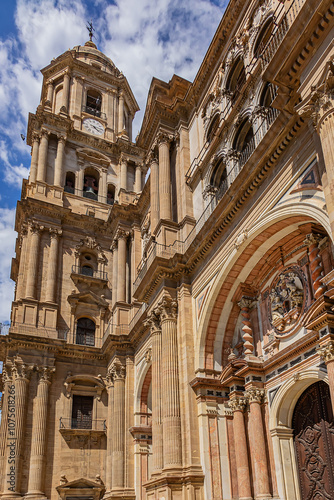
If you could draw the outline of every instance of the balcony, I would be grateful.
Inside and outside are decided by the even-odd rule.
[[[102,419],[97,419],[93,420],[90,418],[84,418],[80,420],[75,418],[68,418],[60,417],[59,422],[59,431],[65,438],[69,438],[74,435],[85,435],[98,437],[106,434],[106,421]]]
[[[95,108],[89,106],[83,105],[82,107],[82,111],[86,113],[102,119],[102,120],[106,120],[107,119],[106,114]]]
[[[97,284],[99,283],[105,285],[108,281],[108,276],[107,272],[93,270],[93,268],[86,266],[81,266],[73,265],[72,267],[71,276],[74,282],[78,282],[80,281],[96,283]]]

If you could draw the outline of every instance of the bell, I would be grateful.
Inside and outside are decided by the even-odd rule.
[[[94,190],[92,186],[88,186],[86,190],[85,191],[86,193],[90,193],[95,194]]]

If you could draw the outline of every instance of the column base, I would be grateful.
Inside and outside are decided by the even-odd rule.
[[[103,497],[103,500],[107,500],[110,499],[115,500],[119,499],[126,500],[135,500],[136,496],[134,490],[130,489],[126,489],[122,488],[123,489],[113,489],[106,492]]]
[[[24,499],[28,500],[47,500],[47,498],[43,492],[35,491],[31,492],[28,492],[28,493],[24,495]]]
[[[23,497],[20,493],[7,491],[1,495],[1,500],[15,500],[23,498]]]

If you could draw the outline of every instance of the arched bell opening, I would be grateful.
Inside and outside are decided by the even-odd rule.
[[[68,193],[73,194],[75,193],[75,176],[74,172],[66,172],[66,176],[65,181],[64,191]]]
[[[107,197],[107,204],[112,205],[114,204],[115,200],[115,186],[112,184],[108,184]]]
[[[101,115],[102,95],[97,91],[93,89],[89,89],[87,92],[86,101],[86,107],[85,111],[90,114],[100,117]]]
[[[87,170],[86,168],[84,175],[83,196],[90,199],[98,201],[99,178],[99,174],[96,170],[92,168],[88,168]]]

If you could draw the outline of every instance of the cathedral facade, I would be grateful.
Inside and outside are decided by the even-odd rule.
[[[2,415],[0,429],[0,487],[2,500],[121,500],[307,500],[334,499],[334,95],[334,3],[330,0],[231,0],[193,83],[175,75],[166,83],[153,77],[140,133],[134,142],[131,123],[139,107],[124,74],[90,41],[65,52],[44,68],[41,100],[35,114],[29,114],[27,141],[32,148],[30,175],[24,182],[16,216],[17,245],[11,275],[16,284],[9,335],[0,337],[2,371]]]

